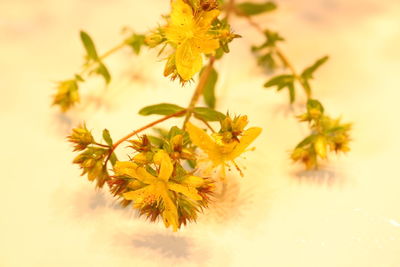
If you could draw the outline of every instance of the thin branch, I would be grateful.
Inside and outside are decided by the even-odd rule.
[[[134,136],[141,132],[158,124],[171,118],[180,116],[186,113],[188,111],[186,110],[182,110],[180,111],[170,115],[168,115],[160,119],[155,121],[140,128],[139,129],[132,132],[119,140],[111,147],[108,155],[105,161],[104,165],[106,165],[111,156],[115,150],[119,145],[127,140],[133,136]]]
[[[200,77],[199,82],[196,88],[189,105],[188,104],[186,116],[184,120],[183,127],[182,125],[183,130],[185,130],[186,124],[189,120],[192,114],[193,114],[193,110],[195,106],[203,92],[204,88],[209,77],[215,61],[215,57],[211,55],[209,62],[207,66],[202,73]]]

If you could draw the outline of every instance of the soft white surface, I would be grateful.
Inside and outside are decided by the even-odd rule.
[[[241,165],[247,166],[246,177],[242,179],[233,174],[229,188],[229,197],[213,207],[195,223],[175,234],[160,224],[150,224],[131,211],[118,208],[107,194],[95,191],[86,179],[79,177],[79,170],[70,163],[74,155],[64,138],[72,127],[84,119],[98,137],[102,128],[107,127],[116,139],[147,122],[148,118],[136,116],[137,110],[148,103],[171,102],[186,105],[194,88],[182,88],[161,76],[163,63],[158,62],[154,52],[145,52],[137,58],[127,49],[107,61],[115,79],[108,90],[103,90],[100,80],[88,85],[96,90],[87,89],[84,101],[91,103],[63,116],[49,106],[54,81],[67,78],[80,67],[82,52],[77,32],[82,28],[91,33],[101,52],[120,41],[119,29],[127,24],[139,32],[154,27],[160,20],[159,15],[168,12],[168,1],[88,0],[1,0],[0,5],[0,135],[2,143],[0,201],[0,266],[279,266],[353,267],[400,266],[400,204],[399,146],[400,6],[399,1],[326,0],[322,1],[300,0],[282,1],[280,10],[261,21],[280,32],[289,40],[283,47],[299,70],[322,55],[329,54],[332,58],[317,74],[314,82],[315,94],[322,100],[330,114],[355,122],[351,154],[331,160],[323,172],[301,172],[301,167],[289,164],[288,151],[306,134],[306,128],[301,128],[286,108],[287,95],[261,89],[266,78],[256,66],[247,47],[260,41],[260,36],[242,21],[234,22],[234,29],[244,37],[232,44],[232,53],[216,64],[222,76],[218,85],[218,95],[225,98],[219,104],[219,109],[249,115],[252,125],[262,126],[265,130],[256,142],[257,150],[247,154]]]

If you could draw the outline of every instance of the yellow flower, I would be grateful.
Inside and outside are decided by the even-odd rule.
[[[175,58],[175,63],[177,71],[181,78],[186,81],[191,79],[194,74],[201,70],[202,64],[202,53],[207,54],[214,52],[215,50],[219,48],[219,41],[213,35],[209,33],[211,25],[215,18],[219,15],[220,11],[216,9],[213,9],[209,11],[199,10],[194,12],[191,7],[182,0],[172,0],[172,9],[168,25],[164,28],[165,35],[169,43],[176,47]]]
[[[228,161],[232,161],[236,167],[234,160],[243,153],[246,149],[258,136],[261,133],[262,129],[258,127],[254,127],[244,130],[239,140],[233,139],[229,142],[224,142],[219,135],[213,135],[214,139],[201,129],[188,122],[186,125],[188,132],[193,143],[204,151],[212,162],[214,167],[222,165],[224,167]]]
[[[124,193],[123,196],[126,200],[133,200],[136,207],[147,204],[151,204],[155,202],[161,202],[164,208],[162,214],[163,220],[166,227],[172,226],[173,230],[176,231],[179,227],[179,221],[176,203],[173,192],[180,193],[195,201],[201,201],[202,197],[198,193],[196,187],[203,185],[204,181],[202,178],[194,176],[187,176],[182,180],[180,184],[170,181],[174,168],[170,158],[166,152],[161,150],[154,155],[154,163],[159,167],[158,176],[156,177],[149,173],[145,167],[141,167],[132,162],[117,162],[114,168],[116,175],[122,175],[137,179],[132,182],[132,186],[128,186],[131,188],[137,188],[137,180],[146,185],[138,189]],[[136,183],[136,186],[133,186]]]

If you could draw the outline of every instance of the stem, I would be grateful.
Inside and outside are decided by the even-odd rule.
[[[290,70],[292,74],[295,78],[300,84],[303,88],[307,96],[307,99],[311,99],[311,92],[310,87],[306,85],[301,77],[297,72],[293,65],[289,60],[285,54],[283,52],[278,46],[275,46],[275,51],[278,56],[284,64]],[[249,16],[244,16],[247,20],[250,25],[252,26],[262,34],[264,34],[264,29]]]
[[[108,148],[110,148],[110,146],[95,142],[93,144],[103,147]]]
[[[180,116],[186,113],[188,111],[186,110],[182,110],[180,111],[166,116],[153,122],[142,127],[132,132],[119,140],[111,147],[108,155],[105,161],[104,165],[106,165],[108,161],[112,154],[119,145],[128,139],[137,134],[145,130],[171,118]]]
[[[184,120],[183,127],[182,125],[183,130],[185,130],[186,124],[189,120],[192,114],[193,114],[193,110],[195,106],[203,92],[205,86],[210,74],[214,64],[215,58],[214,56],[211,56],[209,62],[207,66],[202,73],[200,77],[199,82],[196,88],[189,105],[186,110],[187,110],[186,116]]]
[[[206,120],[202,119],[199,119],[212,131],[210,132],[215,133],[215,131],[212,127]]]

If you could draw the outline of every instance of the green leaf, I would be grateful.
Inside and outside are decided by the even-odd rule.
[[[266,54],[261,56],[257,57],[257,61],[258,65],[265,68],[269,71],[271,72],[276,69],[277,65],[277,64],[273,56],[273,54],[274,53],[270,52]]]
[[[147,137],[151,144],[157,147],[157,148],[161,148],[164,142],[161,138],[150,135],[147,135]]]
[[[289,75],[285,74],[283,75],[279,75],[272,78],[267,82],[264,85],[264,87],[268,88],[269,87],[276,86],[278,87],[278,91],[289,85],[287,84],[290,84],[294,82],[294,77],[293,75]]]
[[[174,104],[165,103],[161,103],[159,104],[153,105],[142,108],[139,112],[139,114],[145,116],[154,114],[161,115],[171,115],[180,111],[182,111],[186,109],[184,108]],[[179,115],[181,116],[185,115],[183,114]]]
[[[302,140],[296,147],[296,148],[300,148],[306,146],[310,144],[315,140],[316,136],[317,135],[312,134],[314,135],[311,135]]]
[[[311,66],[307,68],[302,72],[301,77],[305,80],[313,79],[313,75],[315,71],[329,59],[329,56],[326,56],[319,59]]]
[[[209,76],[205,84],[203,92],[203,97],[205,102],[207,106],[211,108],[215,108],[216,99],[215,94],[215,86],[218,79],[218,75],[217,71],[213,68],[212,68]],[[200,74],[204,71],[204,67]]]
[[[103,132],[102,136],[103,136],[104,141],[110,146],[114,145],[113,144],[112,137],[111,139],[110,133],[108,129],[104,129]]]
[[[274,77],[264,84],[264,87],[268,88],[271,87],[275,86],[277,87],[277,91],[279,91],[287,87],[289,91],[290,103],[293,103],[295,99],[295,89],[294,85],[295,77],[292,75],[283,74],[285,75],[279,75],[275,77]]]
[[[80,37],[83,44],[87,53],[88,58],[97,61],[98,59],[98,55],[93,41],[89,35],[86,32],[82,31],[80,33]]]
[[[275,3],[268,1],[267,2],[261,3],[244,2],[244,3],[237,4],[236,7],[239,13],[239,15],[243,15],[248,16],[256,15],[275,10],[277,7]]]
[[[195,117],[201,120],[210,121],[220,121],[224,119],[225,119],[226,116],[222,113],[213,109],[205,107],[195,107],[193,111]]]
[[[113,167],[115,165],[118,160],[118,159],[115,153],[113,152],[110,157],[110,159],[109,159]]]
[[[276,43],[281,42],[285,40],[278,32],[274,32],[269,30],[265,30],[264,33],[266,40],[262,45],[258,46],[252,46],[252,48],[251,48],[253,52],[256,52],[265,48],[270,47],[275,47],[276,45]]]
[[[125,40],[126,44],[130,46],[136,54],[139,54],[142,46],[145,44],[145,35],[133,34],[132,36]]]
[[[99,62],[99,66],[98,67],[95,71],[95,72],[103,77],[107,85],[108,84],[109,84],[111,80],[111,76],[107,68],[103,63]]]

